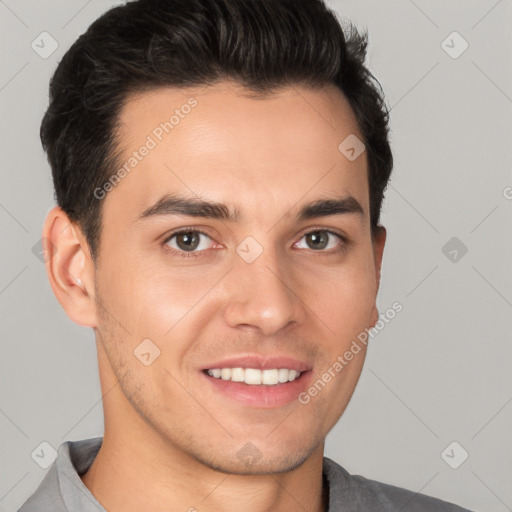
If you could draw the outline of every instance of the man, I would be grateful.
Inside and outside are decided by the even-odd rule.
[[[463,511],[456,505],[351,474],[323,455],[325,438],[346,409],[362,370],[367,343],[360,343],[350,358],[341,358],[380,319],[376,303],[386,231],[379,223],[381,204],[392,166],[387,113],[377,84],[364,65],[366,38],[350,27],[345,35],[334,14],[319,0],[139,0],[114,8],[98,19],[64,56],[51,82],[50,103],[42,124],[41,137],[52,168],[58,206],[51,210],[44,225],[48,275],[55,295],[73,322],[95,329],[106,428],[103,438],[64,443],[51,470],[20,512],[277,511]]]

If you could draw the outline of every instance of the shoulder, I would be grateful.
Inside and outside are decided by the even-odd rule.
[[[341,466],[329,458],[324,457],[324,472],[329,482],[330,495],[328,512],[346,511],[351,512],[378,512],[406,512],[472,512],[467,509],[439,499],[395,486],[366,478],[360,475],[352,475]]]
[[[94,502],[94,498],[81,480],[79,475],[83,474],[92,463],[100,448],[102,441],[102,437],[75,441],[66,441],[59,446],[57,457],[49,469],[45,476],[31,496],[24,502],[18,512],[66,512],[71,508],[78,510],[86,510],[80,503],[85,500]],[[97,510],[103,510],[99,506]]]
[[[19,512],[41,512],[45,510],[52,510],[52,512],[67,512],[67,510],[61,496],[58,480],[57,470],[55,462],[48,471],[33,494],[27,499],[18,511]]]

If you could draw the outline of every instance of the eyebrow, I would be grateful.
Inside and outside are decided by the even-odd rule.
[[[238,208],[231,209],[225,204],[177,194],[166,194],[152,206],[146,209],[138,216],[139,220],[162,215],[181,215],[226,221],[235,223],[240,221],[242,217],[241,212]],[[358,214],[362,220],[364,216],[364,210],[358,200],[350,196],[334,199],[320,199],[301,207],[296,216],[296,221],[302,221],[320,217],[345,214]]]

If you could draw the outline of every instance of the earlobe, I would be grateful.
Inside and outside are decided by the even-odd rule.
[[[379,313],[376,304],[374,304],[372,310],[371,314],[369,327],[370,329],[373,328],[379,319]]]
[[[380,285],[381,269],[382,265],[383,253],[386,240],[387,232],[384,226],[378,226],[373,241],[374,260],[374,264],[376,280],[376,293],[377,295]],[[379,319],[379,314],[375,301],[371,312],[370,327],[374,327]]]
[[[377,291],[378,291],[380,284],[381,269],[382,265],[383,253],[387,235],[386,227],[382,226],[378,226],[373,242],[374,258],[376,276],[377,286]]]
[[[45,253],[46,269],[53,292],[71,320],[80,325],[94,327],[96,326],[96,311],[94,297],[94,266],[89,251],[88,245],[79,226],[71,221],[64,211],[59,207],[54,207],[47,215],[42,232],[43,246]]]

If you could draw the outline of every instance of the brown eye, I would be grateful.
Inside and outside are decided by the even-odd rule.
[[[323,249],[327,246],[329,241],[329,237],[327,233],[322,231],[317,231],[306,234],[306,238],[309,246],[314,249]]]
[[[341,251],[344,247],[344,243],[339,243],[345,241],[341,235],[328,230],[315,230],[307,233],[301,238],[306,240],[306,247],[299,245],[299,248],[313,249],[315,251],[319,251],[328,252],[324,249],[334,249],[338,245]]]
[[[198,256],[211,246],[211,239],[206,233],[198,230],[189,229],[176,232],[174,233],[167,238],[164,243],[177,254],[184,256]]]
[[[200,240],[200,235],[196,232],[183,232],[185,233],[180,233],[176,235],[176,242],[179,248],[186,251],[192,251],[196,249],[199,244]]]

